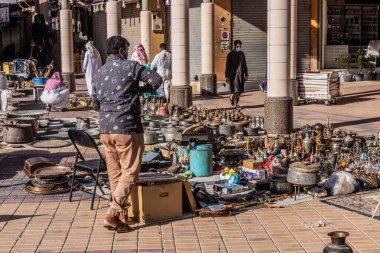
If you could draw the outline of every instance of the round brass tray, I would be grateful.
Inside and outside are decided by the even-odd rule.
[[[37,187],[32,183],[32,180],[29,181],[29,182],[25,184],[25,190],[29,193],[38,195],[42,195],[61,194],[70,192],[70,188],[68,184],[65,186],[61,186],[53,188],[49,188]]]
[[[72,171],[70,167],[62,165],[59,165],[55,166],[51,166],[38,169],[35,171],[34,172],[33,176],[40,178],[56,178],[64,176],[68,174],[72,173]]]

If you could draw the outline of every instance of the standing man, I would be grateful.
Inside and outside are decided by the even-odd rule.
[[[239,99],[240,95],[244,92],[244,85],[246,80],[248,80],[248,71],[246,62],[245,55],[241,50],[242,42],[239,40],[234,40],[234,49],[228,54],[226,63],[226,67],[225,72],[226,82],[230,84],[230,90],[231,94],[230,97],[231,105],[234,106],[239,107]]]
[[[93,88],[92,88],[94,81],[94,77],[97,72],[101,67],[102,66],[102,62],[101,57],[99,52],[95,47],[92,41],[88,41],[85,46],[86,50],[84,58],[82,67],[82,71],[85,72],[85,77],[88,93],[90,97],[93,95]]]
[[[157,54],[153,60],[151,64],[151,70],[156,69],[157,73],[160,75],[163,81],[163,85],[161,87],[157,92],[160,96],[161,97],[165,98],[168,100],[170,96],[169,91],[170,93],[171,77],[171,53],[167,51],[167,46],[165,43],[161,43],[160,46],[160,53]]]
[[[133,61],[127,60],[129,43],[126,39],[120,36],[112,36],[106,40],[106,48],[108,57],[105,64],[99,70],[94,78],[94,86],[93,105],[95,110],[99,111],[99,125],[101,136],[101,140],[104,146],[108,173],[112,195],[112,199],[104,221],[104,226],[111,230],[115,230],[120,233],[127,232],[131,229],[127,224],[127,210],[130,205],[128,202],[128,197],[137,179],[141,166],[142,156],[144,149],[143,129],[140,116],[141,110],[139,95],[139,81],[143,81],[152,90],[157,90],[162,82],[161,77],[156,73]]]

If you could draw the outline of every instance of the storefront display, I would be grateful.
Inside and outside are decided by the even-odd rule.
[[[327,16],[328,20],[327,33],[327,45],[340,45],[347,44],[350,46],[367,46],[370,40],[376,40],[378,37],[379,24],[378,26],[379,15],[377,5],[373,5],[355,4],[349,5],[329,5]]]

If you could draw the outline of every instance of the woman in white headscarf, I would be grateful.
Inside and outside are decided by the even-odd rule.
[[[145,49],[143,45],[142,44],[138,44],[134,46],[133,52],[131,56],[131,60],[133,61],[137,61],[140,65],[146,66],[147,65],[149,61],[148,62],[148,57],[145,51]]]
[[[102,63],[100,55],[98,51],[94,46],[92,41],[89,41],[85,46],[87,51],[86,52],[84,57],[83,66],[83,72],[85,72],[86,85],[87,85],[88,92],[90,96],[91,97],[93,93],[93,87],[92,89],[93,83],[93,78],[94,76],[101,67]]]

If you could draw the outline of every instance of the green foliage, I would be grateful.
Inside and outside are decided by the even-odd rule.
[[[365,57],[360,49],[359,49],[356,54],[355,57],[357,68],[359,68],[361,72],[362,70],[365,66],[366,66],[368,62],[368,58]]]
[[[335,61],[340,69],[344,69],[343,68],[347,69],[348,72],[350,68],[350,63],[352,63],[352,59],[353,60],[351,56],[349,55],[341,55],[336,58],[335,57]]]

